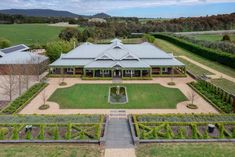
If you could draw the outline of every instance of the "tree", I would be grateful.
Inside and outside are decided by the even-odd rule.
[[[46,54],[49,58],[51,63],[52,62],[53,62],[59,58],[62,53],[66,53],[73,49],[74,45],[74,42],[73,41],[69,41],[57,40],[59,41],[54,41],[47,44],[46,47]]]
[[[154,43],[155,39],[155,37],[151,35],[147,34],[144,34],[143,39],[145,41],[152,43]]]
[[[67,28],[61,31],[60,35],[59,33],[59,38],[63,40],[69,41],[73,38],[77,38],[77,37],[79,30],[77,28],[73,28],[69,27],[71,28]]]
[[[225,34],[223,37],[222,41],[227,41],[231,42],[231,39],[229,35]]]
[[[41,96],[43,103],[43,105],[46,105],[46,102],[48,97],[46,93],[46,92],[45,88],[42,92]]]
[[[188,93],[188,97],[191,102],[192,105],[194,105],[194,102],[197,97],[197,95],[195,91],[193,90],[192,90]]]
[[[16,91],[17,82],[16,80],[15,71],[16,73],[14,65],[8,65],[4,67],[5,75],[2,75],[1,79],[2,78],[1,82],[0,87],[2,90],[2,94],[9,97],[9,101],[12,101],[14,95]]]
[[[4,38],[0,38],[0,48],[5,48],[10,47],[11,43],[10,41]]]

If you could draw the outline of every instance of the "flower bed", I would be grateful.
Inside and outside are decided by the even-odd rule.
[[[11,114],[15,113],[21,109],[26,105],[35,97],[36,97],[37,94],[44,89],[47,85],[46,83],[38,83],[33,86],[23,94],[12,102],[5,108],[1,111],[2,113],[7,114]]]

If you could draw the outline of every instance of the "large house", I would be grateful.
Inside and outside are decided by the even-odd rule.
[[[8,74],[17,75],[25,75],[23,74],[30,75],[39,75],[47,70],[48,66],[48,57],[41,55],[35,54],[29,51],[29,47],[26,46],[26,45],[20,44],[22,45],[18,45],[10,47],[4,49],[0,49],[0,75],[10,75]]]
[[[165,52],[149,43],[145,42],[140,44],[123,44],[121,40],[117,39],[113,39],[110,44],[93,44],[87,42],[79,46],[66,54],[62,54],[59,59],[54,62],[50,65],[50,73],[56,76],[67,75],[82,76],[83,78],[96,79],[102,78],[106,79],[110,79],[115,77],[131,79],[146,79],[151,78],[155,76],[185,76],[186,69],[184,64],[174,58],[174,56]]]

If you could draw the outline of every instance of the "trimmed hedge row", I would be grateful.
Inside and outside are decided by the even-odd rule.
[[[32,130],[30,131],[31,130],[26,131],[26,128],[25,128],[27,124],[21,124],[17,123],[15,124],[1,124],[0,127],[0,143],[2,139],[3,140],[82,140],[86,139],[93,140],[99,140],[101,136],[101,133],[103,129],[103,125],[97,124],[82,124],[78,123],[58,124],[32,124]]]
[[[224,52],[211,49],[200,46],[184,40],[182,39],[177,38],[166,34],[152,34],[157,38],[159,38],[170,42],[187,50],[191,52],[201,56],[207,59],[212,60],[235,69],[235,55]]]
[[[38,83],[34,85],[28,90],[23,94],[17,98],[12,102],[5,108],[2,111],[2,113],[7,114],[12,114],[17,112],[18,111],[32,100],[39,92],[45,88],[48,84],[44,83]]]
[[[202,123],[208,123],[227,122],[235,122],[235,114],[144,114],[142,115],[133,115],[134,123],[138,122],[141,123],[161,123],[165,122],[172,123],[188,123],[193,122],[193,123],[197,122]]]

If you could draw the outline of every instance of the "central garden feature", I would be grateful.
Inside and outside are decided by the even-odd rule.
[[[56,90],[51,96],[48,101],[55,102],[59,104],[61,109],[109,109],[113,108],[136,109],[175,109],[177,104],[184,101],[187,101],[187,99],[183,93],[179,89],[175,88],[170,88],[164,87],[159,84],[124,84],[124,85],[128,91],[128,103],[124,104],[113,105],[108,102],[109,92],[110,88],[119,85],[109,84],[77,84],[67,88],[61,88]],[[123,88],[123,84],[119,86]]]
[[[127,92],[126,87],[124,87],[117,85],[118,86],[110,87],[109,94],[108,102],[111,104],[124,104],[128,102]]]

